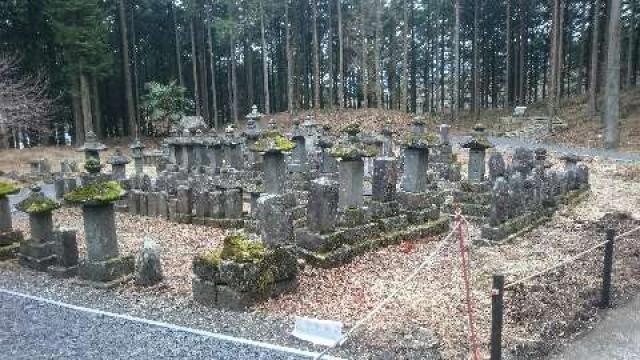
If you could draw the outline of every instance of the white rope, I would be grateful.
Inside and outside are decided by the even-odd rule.
[[[346,342],[355,331],[368,321],[372,319],[378,312],[402,290],[404,289],[404,285],[413,280],[418,274],[422,270],[436,257],[460,225],[459,222],[444,239],[440,243],[433,253],[421,263],[419,267],[415,269],[413,273],[403,281],[397,285],[394,291],[385,298],[365,316],[361,319],[344,335],[341,338],[337,343],[326,349],[313,359],[318,360],[335,348],[340,346]]]
[[[537,272],[531,275],[521,279],[513,282],[507,285],[503,288],[506,290],[539,276],[554,270],[558,268],[573,262],[581,258],[589,253],[598,249],[602,247],[607,244],[610,240],[605,240],[583,251],[572,257],[553,266],[543,270]],[[621,239],[635,232],[640,231],[640,226],[631,230],[621,234],[615,237],[614,239]]]

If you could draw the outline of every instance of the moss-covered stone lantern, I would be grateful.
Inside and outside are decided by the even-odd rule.
[[[39,186],[32,186],[30,194],[23,200],[16,205],[17,209],[28,214],[29,218],[31,237],[20,243],[19,258],[21,264],[32,268],[39,271],[46,271],[48,267],[55,263],[55,259],[54,250],[55,242],[52,212],[62,206],[58,202],[50,198],[46,197]]]
[[[8,196],[18,193],[20,189],[19,185],[12,181],[4,179],[0,179],[0,261],[14,256],[22,237],[20,232],[13,230],[12,225],[11,208]]]
[[[295,148],[295,144],[272,126],[267,130],[262,132],[260,136],[250,150],[262,154],[264,165],[264,189],[266,193],[275,194],[283,194],[286,179],[285,154],[289,152]]]
[[[134,262],[133,256],[121,256],[119,252],[116,231],[114,207],[114,201],[120,199],[124,192],[117,181],[101,181],[87,184],[64,195],[64,199],[68,202],[82,206],[87,254],[80,264],[79,271],[80,277],[101,287],[109,287],[114,286],[129,278],[133,270]]]
[[[100,163],[100,152],[106,150],[107,146],[101,143],[98,139],[96,135],[93,131],[90,131],[86,134],[85,143],[77,150],[85,153],[85,161],[93,158],[97,159]]]

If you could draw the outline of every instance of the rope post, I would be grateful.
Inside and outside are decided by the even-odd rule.
[[[490,352],[490,360],[501,360],[502,340],[503,319],[504,297],[504,275],[494,275],[491,296],[492,294],[492,316],[491,329]]]
[[[611,279],[613,263],[613,259],[615,236],[615,230],[610,228],[606,231],[607,242],[605,245],[604,260],[601,295],[600,308],[606,308],[610,306],[611,284]]]

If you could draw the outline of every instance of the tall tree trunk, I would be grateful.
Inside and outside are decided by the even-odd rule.
[[[512,103],[511,90],[511,53],[512,55],[511,46],[511,20],[512,16],[511,9],[511,0],[506,0],[506,49],[505,72],[505,83],[504,85],[505,97],[504,101],[505,107],[511,107]]]
[[[451,103],[452,105],[452,115],[454,120],[458,120],[459,100],[458,102],[460,86],[459,84],[460,80],[460,37],[461,15],[461,7],[460,0],[455,0],[454,8],[455,16],[453,35],[453,65],[454,69],[453,74],[453,83]]]
[[[206,26],[202,13],[205,9],[203,3],[199,1],[198,6],[197,23],[196,34],[199,46],[198,59],[200,71],[199,79],[202,109],[202,114],[205,121],[208,125],[210,123],[211,119],[209,111],[209,93],[206,57],[206,38],[205,34]]]
[[[319,110],[321,105],[320,100],[321,102],[320,71],[319,50],[318,27],[318,19],[317,0],[311,0],[312,11],[313,41],[313,46],[314,82],[314,109]]]
[[[131,70],[130,67],[129,44],[127,20],[126,11],[125,0],[119,0],[119,9],[121,32],[122,51],[123,61],[123,69],[125,88],[125,93],[127,108],[128,134],[132,135],[136,134],[137,124],[136,114],[133,95]]]
[[[605,90],[605,107],[603,112],[605,128],[605,146],[608,148],[618,148],[620,139],[618,126],[619,118],[619,102],[620,80],[620,28],[621,6],[621,0],[611,0],[610,7],[608,28],[607,67],[607,76]]]
[[[362,107],[367,109],[369,105],[368,100],[368,54],[367,31],[367,14],[368,14],[366,6],[364,0],[360,0],[361,14],[360,13],[361,29],[361,53],[362,51],[361,60],[361,75],[363,99]]]
[[[79,80],[79,76],[72,76],[72,88],[71,95],[73,115],[74,120],[75,136],[75,145],[81,146],[85,141],[85,136],[83,115],[82,108],[80,92]]]
[[[140,89],[139,78],[138,65],[137,42],[137,38],[135,26],[135,7],[131,6],[131,14],[130,18],[131,22],[130,28],[131,36],[132,56],[133,66],[133,96],[134,112],[136,120],[136,124],[140,125],[139,124],[138,113],[137,109],[138,109]],[[138,131],[138,129],[135,130]]]
[[[294,66],[293,51],[291,41],[291,26],[289,16],[289,0],[285,0],[285,15],[286,37],[286,47],[287,69],[287,109],[289,114],[293,114],[294,110]]]
[[[200,98],[199,87],[198,68],[198,64],[197,51],[196,49],[197,45],[195,31],[195,15],[192,14],[190,20],[190,29],[191,43],[192,61],[193,83],[194,92],[195,112],[195,116],[201,116]]]
[[[328,60],[327,65],[329,77],[328,100],[327,105],[329,109],[333,108],[335,102],[334,91],[334,80],[335,76],[334,71],[334,58],[332,20],[332,2],[333,1],[329,0],[327,6],[327,35],[328,41],[327,48],[328,54]]]
[[[235,31],[231,31],[230,44],[231,69],[232,91],[232,113],[234,124],[238,125],[239,115],[238,95],[237,76],[237,68]]]
[[[552,27],[550,57],[551,57],[550,64],[551,70],[549,91],[548,92],[549,121],[547,130],[552,131],[552,121],[556,114],[558,102],[560,82],[561,60],[561,45],[563,37],[562,34],[562,21],[563,15],[561,9],[564,7],[563,0],[553,0],[552,15]]]
[[[588,111],[591,116],[597,116],[597,102],[598,74],[599,52],[600,45],[599,41],[600,35],[600,0],[594,0],[593,7],[592,31],[591,48],[591,64],[589,80],[589,90]]]
[[[400,81],[400,111],[405,112],[407,111],[407,85],[409,73],[409,53],[408,55],[409,47],[409,14],[407,0],[403,0],[403,29],[402,33],[403,41],[402,74]]]
[[[90,88],[88,77],[81,68],[80,71],[80,92],[82,113],[84,130],[85,130],[85,135],[92,131],[93,131],[92,114]]]
[[[522,106],[526,105],[526,85],[528,76],[527,69],[526,47],[527,43],[527,15],[528,17],[527,8],[528,0],[521,0],[520,3],[519,46],[519,72],[518,103]]]
[[[480,0],[474,0],[473,21],[473,88],[472,104],[474,120],[477,120],[479,117],[479,71],[480,66],[479,61],[479,30],[480,32],[479,23],[479,12]]]
[[[409,6],[410,8],[410,19],[409,17],[410,25],[410,54],[409,58],[410,76],[410,112],[417,113],[417,71],[416,48],[415,14],[414,0],[410,0]]]
[[[171,6],[174,26],[175,42],[176,61],[177,75],[180,87],[184,87],[184,81],[182,63],[182,47],[180,37],[179,28],[177,20],[177,13],[176,6],[170,1]]]
[[[379,109],[384,107],[383,100],[383,87],[382,78],[381,59],[380,55],[381,47],[382,25],[381,17],[382,7],[382,0],[375,0],[376,21],[375,42],[374,54],[375,68],[375,87],[376,105]]]
[[[339,47],[339,54],[338,85],[338,104],[340,109],[344,108],[344,41],[342,21],[342,0],[337,0],[337,9],[338,25]]]
[[[93,101],[93,112],[94,130],[96,134],[99,138],[103,138],[103,131],[102,116],[100,98],[99,90],[98,85],[98,81],[96,75],[92,75],[91,78],[91,90]]]
[[[263,78],[264,105],[264,110],[265,114],[270,114],[271,107],[270,103],[269,82],[269,72],[267,55],[266,48],[267,50],[266,43],[265,31],[264,18],[264,13],[263,0],[260,0],[260,16],[261,36],[262,56]]]
[[[215,64],[215,58],[213,50],[213,45],[212,26],[210,15],[209,13],[207,16],[207,27],[208,49],[210,61],[210,67],[211,79],[210,88],[212,104],[213,121],[215,129],[219,128],[218,110],[217,101],[216,77]]]
[[[636,12],[637,0],[630,0],[630,12],[628,28],[627,35],[627,56],[625,85],[628,87],[632,86],[633,72],[633,59],[635,39],[634,35],[635,33],[635,16]]]

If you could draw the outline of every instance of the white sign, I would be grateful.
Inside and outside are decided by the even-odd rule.
[[[321,320],[302,317],[296,317],[294,330],[292,335],[302,340],[308,341],[316,345],[335,346],[342,338],[342,332],[343,326],[342,322],[326,320]]]

